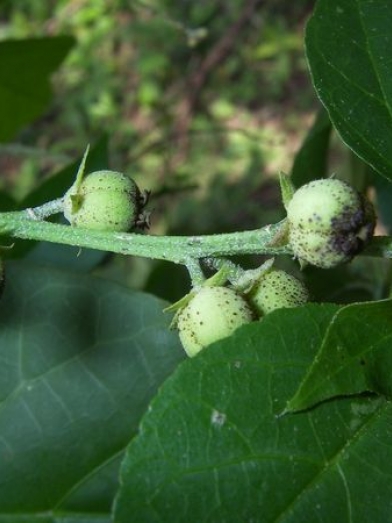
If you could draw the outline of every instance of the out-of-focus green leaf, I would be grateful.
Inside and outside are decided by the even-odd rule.
[[[312,301],[319,302],[329,302],[342,304],[346,304],[356,302],[363,302],[383,299],[389,297],[390,273],[390,261],[387,259],[363,256],[357,256],[352,262],[327,270],[309,266],[305,270],[305,280],[311,296]]]
[[[0,42],[0,141],[4,142],[10,139],[24,126],[42,114],[51,99],[51,90],[49,80],[50,75],[58,68],[74,44],[74,38],[67,36],[57,36],[53,37],[33,38],[19,40],[11,40]]]
[[[88,272],[99,266],[102,262],[111,255],[104,251],[100,251],[91,249],[82,249],[65,245],[43,242],[39,242],[35,244],[34,248],[30,250],[30,246],[26,240],[25,244],[29,251],[27,254],[26,259],[29,263],[33,263],[42,266],[75,271]]]
[[[292,181],[295,186],[299,187],[315,179],[322,178],[327,176],[328,160],[328,153],[330,138],[332,127],[328,114],[324,108],[321,108],[317,114],[316,118],[303,143],[295,158],[291,174]]]
[[[332,122],[346,143],[354,152],[387,178],[392,179],[392,80],[390,60],[392,53],[392,39],[389,34],[392,23],[392,4],[383,0],[340,0],[333,2],[329,0],[319,0],[313,15],[309,21],[306,33],[306,48],[313,81],[317,92],[328,112]]]
[[[321,521],[325,523],[385,523],[390,517],[392,506],[392,488],[390,466],[392,455],[392,405],[382,397],[341,399],[325,403],[310,412],[276,417],[297,388],[300,379],[312,361],[339,307],[331,305],[309,305],[303,308],[280,310],[269,315],[261,322],[244,326],[230,338],[214,344],[194,359],[186,362],[167,380],[142,421],[139,434],[130,444],[121,470],[121,487],[115,506],[115,523],[181,523],[185,521],[239,523],[250,522],[277,523],[297,523]]]
[[[293,398],[288,402],[287,411],[294,411],[308,408],[317,403],[335,396],[340,396],[366,392],[375,392],[382,393],[391,399],[392,393],[392,377],[390,371],[392,367],[392,300],[386,300],[377,302],[350,305],[340,310],[335,316],[320,345],[318,354]]]
[[[170,302],[176,302],[189,291],[190,283],[189,274],[185,267],[172,264],[174,263],[164,262],[157,262],[152,270],[144,287],[144,290]]]
[[[165,303],[149,295],[138,293],[98,278],[10,263],[7,267],[6,289],[0,307],[0,523],[18,523],[23,520],[30,523],[81,522],[105,523],[111,521],[110,508],[117,485],[118,468],[123,450],[135,433],[140,418],[158,387],[184,357],[176,335],[167,329],[170,319],[161,312]]]
[[[392,234],[392,182],[384,178],[378,177],[374,179],[376,192],[377,204],[378,217],[383,225],[386,229],[387,234]]]
[[[16,210],[17,205],[13,198],[5,192],[4,191],[0,191],[0,212],[4,212]]]

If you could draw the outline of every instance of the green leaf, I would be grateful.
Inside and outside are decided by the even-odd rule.
[[[115,523],[181,523],[185,521],[239,523],[250,522],[277,523],[297,523],[321,521],[325,523],[386,523],[391,513],[392,406],[381,397],[371,398],[340,399],[323,404],[313,411],[280,417],[276,416],[296,389],[301,376],[312,361],[326,330],[339,308],[333,305],[311,305],[303,308],[279,310],[269,315],[262,321],[242,327],[230,338],[214,344],[194,359],[184,362],[164,384],[141,423],[139,435],[130,443],[121,471],[121,486],[115,505]]]
[[[77,522],[109,523],[112,500],[117,487],[118,468],[124,448],[136,433],[139,420],[159,386],[185,356],[176,335],[166,328],[170,319],[161,312],[165,303],[151,296],[135,292],[102,279],[11,263],[7,267],[7,279],[5,293],[0,304],[0,476],[0,523]]]
[[[54,37],[32,38],[21,40],[11,40],[0,42],[0,142],[9,141],[24,126],[42,114],[51,100],[51,90],[49,80],[50,75],[57,69],[75,42],[73,38],[68,36],[56,36]]]
[[[172,303],[177,301],[188,292],[189,292],[190,282],[189,274],[185,266],[175,265],[172,263],[164,261],[154,261],[153,268],[144,286],[144,290]]]
[[[389,297],[389,290],[391,275],[389,259],[379,258],[367,256],[357,256],[352,262],[327,270],[309,266],[305,269],[305,282],[307,287],[314,302],[329,302],[341,304],[347,304],[357,302],[363,302],[383,299]]]
[[[329,145],[332,127],[328,114],[324,108],[321,108],[317,114],[316,118],[303,143],[295,158],[291,174],[291,181],[297,188],[315,179],[327,177]]]
[[[27,262],[42,266],[74,271],[81,272],[90,272],[95,269],[107,260],[113,258],[114,254],[98,250],[75,247],[53,243],[45,242],[29,242],[27,239],[23,244],[28,251],[25,257]],[[30,250],[30,246],[35,248]]]
[[[0,210],[1,212],[12,211],[16,210],[17,204],[15,200],[7,193],[4,191],[0,190]]]
[[[365,392],[375,392],[382,393],[391,399],[392,393],[392,376],[390,370],[392,366],[392,299],[383,301],[361,304],[352,304],[341,309],[333,319],[322,340],[319,351],[294,397],[288,402],[287,412],[305,409],[319,402],[335,396],[355,394]]]
[[[287,211],[287,207],[292,198],[294,194],[296,189],[290,177],[286,174],[282,172],[280,173],[279,174],[279,181],[282,201],[285,208]]]
[[[392,234],[392,215],[391,211],[392,207],[392,182],[384,178],[378,177],[374,179],[376,192],[377,206],[378,217],[383,226],[385,227],[388,235]]]
[[[335,2],[328,0],[319,0],[316,8],[307,26],[306,37],[306,49],[313,81],[318,95],[325,106],[334,125],[344,141],[354,152],[387,178],[392,179],[392,79],[390,63],[392,52],[392,40],[389,35],[392,25],[392,4],[383,0],[339,0]]]

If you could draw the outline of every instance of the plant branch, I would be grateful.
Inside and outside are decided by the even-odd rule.
[[[231,233],[191,236],[158,236],[135,233],[123,233],[98,231],[43,221],[49,215],[61,211],[63,202],[61,198],[35,208],[14,212],[0,213],[0,234],[16,238],[32,240],[45,241],[123,254],[170,261],[175,263],[191,266],[193,278],[198,282],[202,281],[203,277],[198,260],[209,258],[220,258],[244,254],[283,255],[292,255],[290,245],[282,245],[279,241],[286,224],[285,220],[275,224],[271,224],[259,229]],[[368,256],[392,258],[392,238],[385,236],[374,237],[362,254]]]
[[[185,265],[189,264],[189,260],[210,257],[232,256],[238,254],[292,254],[288,246],[276,246],[272,243],[283,226],[284,221],[255,230],[221,234],[193,236],[162,236],[146,235],[135,233],[118,233],[97,231],[37,220],[36,213],[38,208],[17,212],[0,213],[0,230],[2,234],[17,238],[52,242],[64,244],[156,259],[166,260]]]
[[[40,206],[33,208],[27,208],[24,212],[27,216],[27,218],[38,221],[40,221],[52,215],[63,211],[63,202],[64,202],[63,198],[58,198],[58,199],[48,202]]]

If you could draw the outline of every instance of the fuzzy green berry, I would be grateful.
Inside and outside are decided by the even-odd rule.
[[[282,270],[273,270],[266,272],[252,288],[247,297],[249,303],[260,318],[276,309],[283,308],[289,308],[299,306],[305,304],[309,298],[308,292],[304,284],[299,280],[293,276]]]
[[[121,173],[113,171],[97,171],[88,175],[79,183],[75,183],[67,192],[64,197],[64,217],[74,226],[103,231],[111,231],[126,232],[137,226],[143,227],[148,224],[142,211],[146,200],[145,196],[141,194],[135,182],[130,178]]]
[[[239,327],[244,324],[252,321],[253,317],[251,310],[247,303],[238,293],[231,289],[224,287],[213,287],[207,286],[201,288],[183,309],[179,313],[177,321],[177,326],[182,344],[188,356],[192,357],[205,347],[214,342],[229,336]]]
[[[335,179],[323,179],[313,181],[303,186],[296,191],[287,206],[287,213],[289,240],[294,254],[300,261],[304,261],[321,268],[330,268],[349,261],[364,248],[373,235],[375,224],[375,215],[372,205],[352,187],[345,182]]]

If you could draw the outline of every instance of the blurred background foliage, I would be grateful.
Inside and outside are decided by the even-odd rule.
[[[19,202],[46,201],[56,178],[65,184],[72,172],[68,166],[81,156],[87,144],[101,144],[100,167],[127,172],[143,188],[152,189],[152,234],[199,234],[255,228],[283,218],[283,208],[280,202],[277,175],[280,170],[295,173],[294,159],[320,108],[311,85],[303,47],[303,28],[316,0],[230,0],[58,0],[54,1],[4,0],[0,5],[0,40],[67,35],[74,37],[76,42],[59,69],[52,75],[53,99],[43,115],[18,133],[11,142],[0,143],[0,188]],[[90,268],[93,263],[97,272],[173,300],[185,293],[190,283],[184,270],[167,264],[118,256],[92,256],[83,266]],[[329,119],[319,114],[315,129],[320,154],[314,168],[324,170],[330,132]],[[335,157],[342,161],[342,146],[335,147]],[[242,261],[251,266],[260,261],[248,258]],[[281,265],[293,267],[291,260],[281,260]],[[324,176],[321,172],[309,174],[310,178]],[[74,250],[69,258],[76,259]]]

